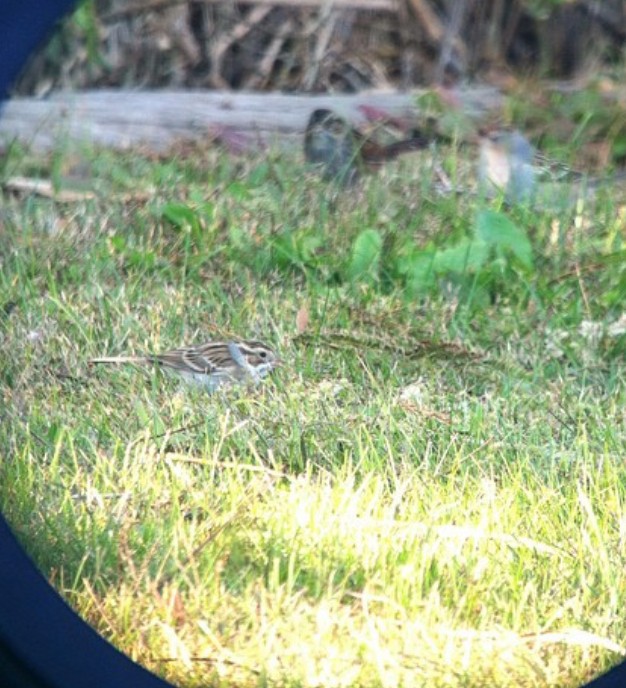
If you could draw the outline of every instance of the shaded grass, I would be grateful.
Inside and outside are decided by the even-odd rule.
[[[88,152],[100,198],[67,206],[40,199],[5,200],[0,238],[0,333],[2,386],[0,492],[1,507],[44,572],[85,618],[130,655],[181,685],[388,686],[574,685],[616,660],[624,635],[624,378],[619,336],[608,333],[621,314],[622,261],[608,258],[620,251],[623,227],[609,205],[598,207],[591,218],[553,218],[512,210],[509,215],[530,235],[537,257],[534,271],[495,271],[483,289],[480,274],[440,279],[432,289],[408,297],[390,259],[373,277],[350,283],[344,273],[354,242],[365,228],[380,232],[392,258],[397,240],[446,249],[469,230],[477,199],[437,197],[428,182],[427,168],[404,160],[345,196],[301,170],[299,161],[273,155],[234,161],[215,151],[198,151],[198,157],[162,160]],[[89,367],[91,356],[153,352],[209,337],[257,337],[276,347],[286,365],[262,386],[209,396],[145,367]],[[304,335],[296,329],[296,312],[305,307],[310,319]],[[39,170],[63,169],[63,151],[55,161],[36,161]],[[13,170],[34,170],[29,156],[16,156]]]

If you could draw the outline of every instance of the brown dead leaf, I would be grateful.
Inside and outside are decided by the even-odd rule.
[[[309,322],[309,312],[307,306],[302,306],[298,311],[296,317],[296,329],[299,335],[305,332],[308,326]]]

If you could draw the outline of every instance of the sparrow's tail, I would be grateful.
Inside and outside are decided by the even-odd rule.
[[[602,177],[592,177],[585,180],[587,187],[593,189],[606,188],[610,188],[614,185],[621,185],[626,179],[626,170],[620,170]]]
[[[90,364],[108,364],[113,363],[117,364],[126,363],[148,363],[152,360],[150,357],[142,356],[121,356],[119,357],[102,357],[98,358],[90,359]]]
[[[417,134],[409,138],[392,143],[385,146],[385,152],[391,159],[403,153],[412,151],[421,150],[429,146],[429,141],[426,137],[420,134]]]

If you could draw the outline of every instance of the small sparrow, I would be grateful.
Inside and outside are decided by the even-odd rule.
[[[239,382],[258,382],[280,364],[278,357],[269,347],[259,341],[230,341],[226,342],[210,342],[200,345],[180,348],[151,356],[107,357],[91,359],[92,364],[109,363],[148,363],[155,364],[180,375],[186,380],[205,387],[210,393],[223,385]]]
[[[494,131],[480,135],[479,169],[479,183],[486,192],[492,194],[497,191],[503,191],[508,202],[522,202],[530,199],[535,191],[536,182],[533,161],[535,153],[534,149],[527,139],[518,131],[509,132],[503,131]]]
[[[479,183],[483,191],[490,195],[498,191],[503,192],[507,203],[529,203],[537,209],[550,211],[563,210],[574,207],[579,200],[592,200],[596,192],[601,188],[610,188],[617,182],[623,180],[626,176],[623,172],[605,178],[591,177],[561,165],[557,171],[553,162],[548,165],[545,157],[541,156],[520,131],[495,131],[481,135],[478,173]]]
[[[344,184],[349,185],[355,182],[363,169],[374,169],[381,166],[385,161],[393,159],[406,152],[425,149],[430,141],[418,132],[409,138],[382,145],[352,126],[344,119],[328,109],[316,109],[311,114],[304,134],[304,151],[306,162],[318,165],[322,170],[325,178],[337,180]]]

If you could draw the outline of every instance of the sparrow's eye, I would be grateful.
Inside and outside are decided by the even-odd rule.
[[[263,350],[262,350],[258,352],[258,354],[261,359],[265,359],[267,356],[267,352]]]

